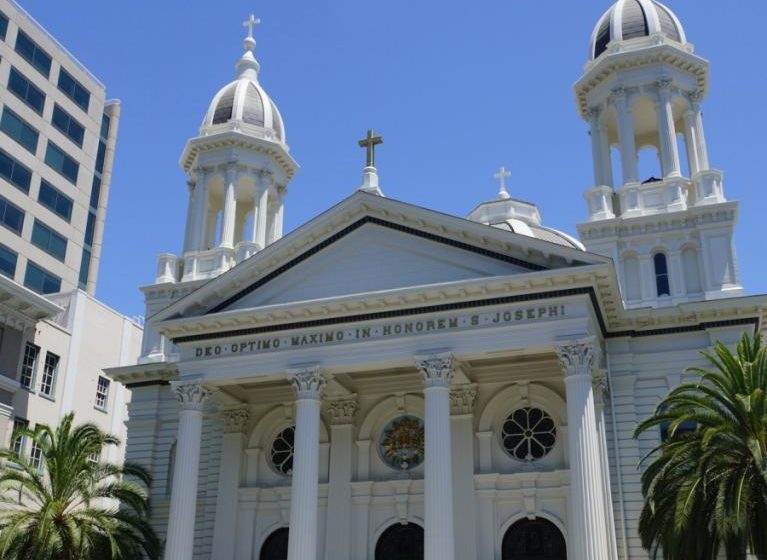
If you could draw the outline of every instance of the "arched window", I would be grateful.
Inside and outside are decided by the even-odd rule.
[[[259,556],[259,560],[287,560],[288,556],[288,551],[289,529],[284,527],[274,531],[266,540],[263,545]]]
[[[502,560],[567,560],[566,545],[563,535],[553,523],[541,518],[522,519],[510,527],[504,536],[502,544]]]
[[[415,524],[410,523],[405,525],[398,524],[390,527],[381,535],[376,545],[375,556],[375,560],[424,560],[424,533],[423,528]]]
[[[670,296],[670,286],[667,257],[664,253],[656,253],[654,257],[654,262],[657,296]]]

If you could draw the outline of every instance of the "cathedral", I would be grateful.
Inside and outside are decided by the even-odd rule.
[[[182,254],[160,254],[154,283],[144,287],[147,321],[139,364],[108,371],[132,391],[126,459],[145,465],[154,476],[152,523],[165,540],[165,560],[646,560],[636,529],[642,504],[639,461],[664,438],[664,430],[633,438],[636,423],[652,413],[663,394],[686,379],[686,368],[703,364],[700,351],[765,327],[767,296],[746,297],[741,287],[733,239],[739,204],[726,200],[722,172],[710,166],[701,111],[709,86],[709,63],[695,52],[674,12],[655,0],[619,0],[595,23],[584,73],[575,86],[577,110],[589,127],[595,182],[584,194],[586,211],[576,239],[544,224],[536,205],[509,196],[502,168],[498,196],[478,204],[464,219],[386,197],[378,182],[374,151],[381,140],[372,130],[360,143],[368,152],[358,191],[286,235],[282,223],[290,184],[298,165],[290,153],[282,115],[259,81],[252,15],[235,79],[214,95],[197,136],[186,143],[180,163],[188,177],[188,206]],[[637,154],[648,146],[657,152],[661,177],[640,177]]]

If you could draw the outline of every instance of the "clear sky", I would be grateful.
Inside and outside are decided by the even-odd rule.
[[[582,192],[593,184],[588,128],[576,112],[572,86],[582,73],[592,28],[611,0],[498,0],[452,1],[268,0],[132,0],[128,2],[21,0],[25,8],[108,86],[108,94],[123,103],[97,296],[126,315],[143,315],[143,299],[136,286],[153,282],[157,253],[180,251],[187,201],[185,178],[177,163],[186,140],[195,135],[214,93],[234,77],[234,64],[242,52],[243,22],[251,11],[263,20],[256,33],[261,83],[283,112],[291,153],[302,167],[290,185],[286,205],[286,231],[291,230],[354,192],[360,182],[365,153],[355,143],[372,126],[386,139],[376,156],[383,189],[391,197],[460,216],[498,192],[493,175],[501,164],[512,169],[509,187],[512,196],[538,203],[545,224],[575,234],[575,224],[587,218]],[[712,166],[725,171],[725,196],[742,202],[736,243],[743,282],[749,294],[767,293],[764,166],[767,150],[767,42],[763,41],[767,4],[762,0],[666,0],[682,21],[696,52],[711,61],[711,91],[704,105],[707,138]]]

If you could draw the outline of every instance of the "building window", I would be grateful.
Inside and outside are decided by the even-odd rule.
[[[49,209],[60,217],[68,222],[71,220],[71,215],[74,201],[45,180],[41,180],[38,198],[38,202]]]
[[[14,418],[13,431],[11,446],[12,451],[16,457],[20,457],[23,455],[25,446],[25,436],[17,434],[18,430],[27,429],[29,424],[28,420],[17,417]]]
[[[2,197],[0,197],[0,224],[18,235],[21,235],[24,218],[24,212],[13,204]]]
[[[61,288],[61,279],[58,277],[48,272],[31,261],[28,261],[25,275],[24,286],[42,295],[59,292]]]
[[[670,296],[670,287],[667,258],[664,253],[657,253],[654,257],[654,262],[657,296]]]
[[[88,111],[90,95],[87,89],[79,82],[74,78],[65,70],[61,68],[59,73],[58,82],[58,88],[64,93],[86,112]]]
[[[42,74],[46,77],[49,77],[51,65],[51,57],[25,33],[19,29],[17,36],[15,48],[16,52],[24,58]]]
[[[111,123],[110,117],[105,113],[102,118],[102,121],[100,129],[100,136],[102,140],[106,140],[108,137],[109,130]]]
[[[95,173],[94,178],[92,185],[92,189],[89,204],[92,209],[97,209],[100,197],[101,184],[101,180],[97,173],[96,175]]]
[[[8,89],[23,101],[30,107],[39,114],[42,114],[45,100],[45,96],[43,92],[35,86],[19,72],[15,68],[11,68],[8,83]]]
[[[0,273],[10,278],[14,278],[17,262],[17,254],[0,243]]]
[[[85,232],[84,241],[84,245],[88,246],[92,246],[95,232],[96,215],[94,212],[90,211],[87,218]]]
[[[0,40],[5,40],[7,31],[8,23],[8,19],[6,15],[1,12],[0,13]]]
[[[79,171],[79,166],[77,162],[49,140],[45,157],[45,163],[73,183],[76,185]]]
[[[379,439],[379,453],[384,463],[393,468],[402,471],[414,469],[423,462],[425,455],[425,437],[423,421],[418,417],[410,415],[404,415],[391,420],[384,428]]]
[[[83,249],[80,268],[78,281],[79,285],[82,289],[87,289],[87,285],[89,274],[91,259],[91,251],[87,249]]]
[[[0,129],[31,153],[35,154],[37,147],[39,135],[38,131],[16,114],[6,107],[3,111],[0,121]]]
[[[87,461],[95,465],[96,463],[97,465],[100,460],[100,453],[98,452],[94,452],[90,454],[89,454],[87,458]]]
[[[34,389],[34,382],[37,360],[39,355],[40,349],[39,347],[29,342],[26,342],[19,380],[21,386],[29,390]]]
[[[56,377],[60,360],[60,357],[50,352],[46,352],[46,354],[41,381],[40,394],[51,397],[54,393]]]
[[[505,451],[512,457],[521,461],[530,462],[540,459],[547,455],[555,445],[556,439],[556,427],[553,419],[544,411],[538,408],[528,408],[517,409],[504,422],[501,432],[501,444]]]
[[[295,436],[295,427],[291,426],[283,430],[277,435],[272,443],[270,451],[270,460],[273,467],[280,473],[287,476],[292,475],[293,469],[294,446]]]
[[[42,467],[42,452],[40,448],[33,439],[30,451],[30,462],[33,468],[40,470]]]
[[[52,124],[60,131],[64,134],[74,143],[79,147],[82,147],[85,129],[81,124],[65,111],[57,104],[54,107],[52,118]]]
[[[107,378],[103,376],[99,376],[97,384],[96,399],[95,404],[96,408],[103,410],[107,409],[108,400],[111,381]]]
[[[32,172],[10,155],[2,150],[0,150],[0,176],[26,194],[29,190],[31,182]]]
[[[43,250],[52,256],[63,262],[65,260],[67,244],[66,238],[56,232],[38,220],[35,219],[31,240],[34,245]]]

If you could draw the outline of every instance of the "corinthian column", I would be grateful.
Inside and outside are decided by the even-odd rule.
[[[315,560],[317,556],[319,462],[320,414],[321,396],[327,381],[318,368],[308,368],[291,372],[290,380],[296,394],[296,426],[294,448],[294,458],[292,479],[288,560]]]
[[[452,355],[446,354],[416,360],[416,365],[423,379],[425,399],[425,477],[424,481],[425,503],[425,560],[454,560],[455,552],[453,510],[453,477],[452,472],[450,402],[450,387],[454,374]]]
[[[202,385],[176,383],[173,388],[180,405],[179,420],[176,447],[176,457],[174,469],[168,528],[164,559],[169,560],[191,560],[193,552],[194,535],[202,428],[203,409],[210,396],[210,391]]]
[[[608,560],[610,556],[606,524],[601,453],[592,383],[592,370],[594,363],[595,351],[592,343],[574,343],[556,347],[565,378],[567,402],[570,465],[569,532],[568,554],[575,560]]]

